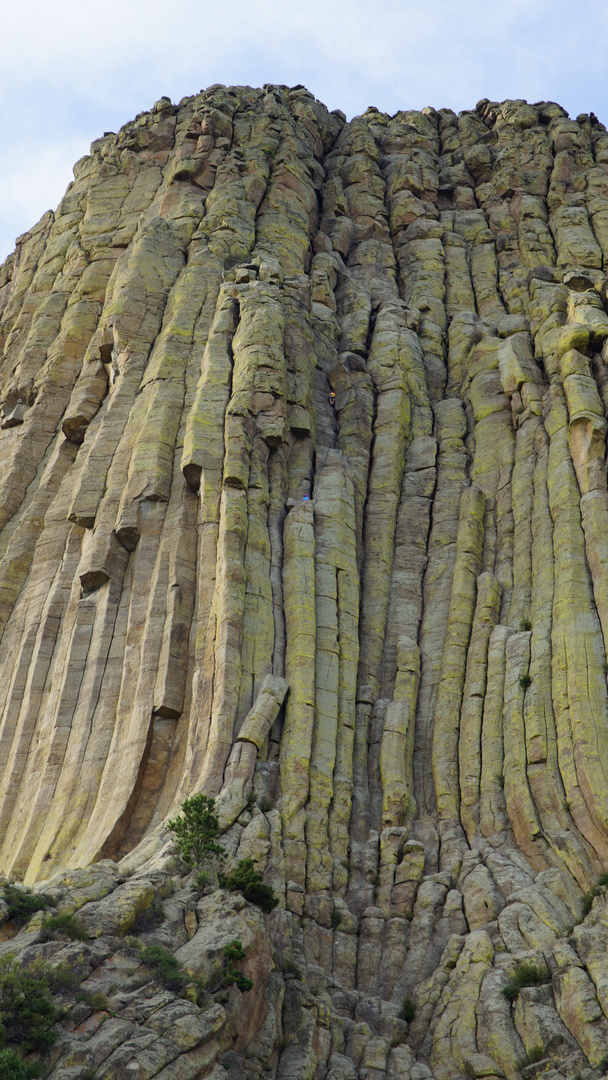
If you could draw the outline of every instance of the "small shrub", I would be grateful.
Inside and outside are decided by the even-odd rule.
[[[520,686],[524,691],[529,688],[532,682],[532,677],[527,673],[523,673],[520,677],[518,681]]]
[[[278,904],[278,900],[271,887],[265,884],[261,876],[255,869],[251,857],[240,860],[235,870],[228,877],[220,876],[220,884],[231,891],[240,891],[246,900],[258,906],[265,912],[271,912]]]
[[[229,944],[224,947],[223,952],[224,958],[229,961],[237,961],[245,959],[245,952],[241,942],[237,939],[233,939]]]
[[[30,1078],[40,1076],[40,1066],[37,1064],[28,1064],[13,1049],[5,1049],[0,1052],[0,1080],[30,1080]]]
[[[151,969],[154,975],[164,986],[178,992],[189,981],[187,976],[182,972],[180,963],[173,953],[161,946],[151,945],[141,950],[141,962]]]
[[[544,1047],[539,1044],[532,1047],[522,1060],[519,1067],[523,1068],[529,1065],[538,1063],[545,1058],[546,1054]]]
[[[269,796],[265,796],[261,798],[259,804],[260,810],[265,814],[272,810],[274,806],[273,800]]]
[[[594,888],[584,895],[583,900],[583,917],[590,913],[595,898],[598,894],[598,890]]]
[[[142,944],[137,937],[131,935],[127,935],[124,940],[124,948],[125,946],[131,951],[136,953],[141,952]]]
[[[284,975],[289,974],[293,975],[297,980],[302,981],[302,974],[301,970],[294,960],[290,958],[285,958],[281,964],[281,969]]]
[[[11,956],[0,960],[0,1047],[7,1042],[17,1043],[22,1052],[43,1051],[54,1045],[57,1037],[51,1027],[59,1014],[52,1001],[49,987],[45,979],[29,973],[14,962]]]
[[[598,886],[602,887],[607,886],[608,886],[608,873],[603,873],[598,880]]]
[[[226,961],[222,985],[225,987],[235,984],[240,991],[249,991],[253,986],[253,981],[245,976],[234,967],[234,962],[240,961],[245,958],[245,952],[241,942],[237,939],[233,939],[229,944],[224,947],[223,954]]]
[[[63,962],[55,967],[46,964],[32,965],[29,970],[34,974],[38,975],[46,980],[52,993],[58,993],[74,991],[80,984],[80,977],[76,969],[66,962]]]
[[[138,914],[132,928],[137,933],[146,933],[152,931],[160,926],[164,919],[164,914],[162,905],[158,900],[154,900],[150,905]]]
[[[231,965],[227,965],[224,973],[223,982],[223,986],[226,987],[235,984],[240,991],[245,992],[251,990],[254,984],[252,980],[245,976]]]
[[[549,981],[548,977],[540,970],[530,963],[524,962],[518,966],[514,975],[510,982],[502,989],[502,994],[510,1001],[514,1001],[517,997],[521,989],[528,986],[537,986]]]
[[[32,915],[39,911],[55,906],[55,901],[49,897],[42,894],[37,894],[24,887],[18,887],[12,884],[3,885],[2,898],[9,907],[9,917],[20,923],[24,923],[30,919]]]
[[[415,1019],[416,1007],[414,1002],[411,997],[407,996],[404,1000],[401,1012],[401,1018],[407,1022],[410,1023]]]
[[[608,1072],[608,1054],[602,1058],[598,1064],[598,1068],[603,1072]]]
[[[85,942],[89,940],[89,935],[83,923],[71,914],[64,913],[49,917],[44,920],[41,928],[43,941],[49,941],[64,937]]]
[[[91,1006],[97,1010],[104,1010],[109,1011],[109,1004],[106,995],[100,991],[96,991],[90,995],[89,1002]]]
[[[100,991],[92,992],[83,991],[77,995],[77,1001],[83,1002],[90,1006],[96,1010],[102,1010],[109,1011],[109,1003],[105,994]]]
[[[530,631],[532,628],[532,624],[530,618],[523,617],[520,621],[520,631]]]
[[[210,880],[210,875],[202,870],[194,874],[192,882],[194,889],[204,895],[206,887]]]
[[[169,820],[166,825],[173,833],[185,864],[202,866],[214,857],[225,858],[225,851],[216,841],[220,831],[219,820],[214,808],[214,799],[201,794],[197,794],[189,798],[186,798],[181,805],[182,816]]]
[[[331,913],[330,918],[330,923],[333,928],[337,928],[342,922],[342,914],[338,909],[334,907]]]

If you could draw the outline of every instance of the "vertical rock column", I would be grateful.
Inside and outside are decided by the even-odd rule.
[[[317,474],[314,502],[315,526],[315,600],[316,604],[315,715],[310,763],[310,790],[306,813],[306,836],[307,852],[306,891],[312,895],[322,892],[329,896],[332,889],[344,894],[347,880],[348,831],[352,786],[352,764],[355,714],[355,684],[358,655],[358,629],[359,601],[356,557],[353,485],[340,452],[329,450],[323,470]]]
[[[606,680],[604,674],[604,644],[599,621],[593,601],[579,508],[580,496],[568,447],[568,417],[561,387],[555,385],[547,395],[547,412],[545,423],[550,439],[548,474],[549,501],[554,527],[555,587],[553,607],[552,654],[552,690],[557,732],[559,765],[571,813],[580,831],[604,863],[608,855],[604,831],[607,809],[605,802],[606,783],[602,764],[608,752],[601,749],[608,736]]]
[[[288,907],[297,904],[297,898],[290,893],[290,881],[303,890],[306,878],[305,808],[310,784],[310,764],[315,706],[316,600],[315,569],[315,539],[313,505],[310,499],[296,505],[287,516],[284,529],[283,589],[286,631],[285,676],[290,686],[280,747],[281,803]]]
[[[246,558],[249,522],[248,503],[258,485],[257,469],[261,468],[266,483],[266,455],[261,444],[279,444],[285,433],[285,361],[283,349],[283,321],[280,288],[274,285],[254,281],[237,287],[240,306],[240,320],[232,342],[234,361],[231,396],[226,415],[223,479],[217,551],[217,574],[213,606],[216,628],[215,633],[213,695],[208,738],[201,781],[210,791],[218,791],[232,742],[238,712],[243,656],[243,642],[247,589],[252,569]],[[269,638],[265,643],[265,675],[271,671],[274,632],[269,577],[269,563],[267,559],[258,590],[266,583],[265,605]]]
[[[467,483],[467,455],[463,440],[466,430],[466,419],[462,402],[456,398],[435,404],[435,433],[438,443],[437,480],[428,545],[428,558],[423,584],[423,612],[420,637],[421,675],[416,722],[416,749],[414,759],[414,771],[416,786],[416,801],[420,812],[433,810],[434,805],[434,791],[432,777],[432,736],[437,690],[440,679],[443,653],[450,602],[452,577],[456,552],[460,496]]]
[[[483,520],[485,512],[485,497],[480,489],[472,487],[464,490],[460,498],[460,514],[456,544],[456,552],[441,674],[437,695],[433,733],[433,778],[441,832],[444,842],[453,838],[460,821],[459,812],[460,795],[458,772],[458,743],[461,705],[469,643],[477,593],[477,576],[480,572],[483,544]]]

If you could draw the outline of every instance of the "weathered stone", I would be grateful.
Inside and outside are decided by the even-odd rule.
[[[481,101],[474,110],[368,111],[348,122],[300,87],[214,87],[174,105],[165,98],[120,131],[95,142],[59,208],[22,237],[0,271],[0,869],[54,895],[60,915],[78,917],[91,937],[81,943],[44,928],[45,911],[21,925],[0,896],[0,952],[18,963],[69,966],[86,994],[106,994],[107,1009],[80,1000],[64,1018],[46,1070],[50,1080],[73,1080],[91,1068],[101,1080],[247,1080],[518,1079],[532,1069],[561,1080],[601,1063],[608,1042],[608,923],[601,875],[608,867],[608,503],[606,468],[608,317],[608,134],[592,113],[572,121],[555,102]],[[194,791],[214,797],[226,861],[187,876],[165,824]],[[279,902],[271,912],[219,887],[215,874],[249,858]],[[173,952],[185,978],[171,981],[142,956],[131,938]],[[548,981],[519,989],[512,1005],[502,992],[524,963]],[[245,950],[235,969],[255,985],[240,991],[223,952]]]

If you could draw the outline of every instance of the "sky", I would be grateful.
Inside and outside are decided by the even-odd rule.
[[[72,177],[72,166],[104,131],[114,131],[166,94],[175,102],[212,84],[303,84],[331,109],[341,108],[350,119],[372,105],[392,114],[401,108],[448,107],[456,111],[473,108],[480,98],[558,101],[573,117],[592,110],[608,126],[608,4],[600,0],[504,0],[347,0],[107,0],[97,5],[81,0],[23,0],[3,9],[0,57],[0,262],[12,251],[16,236],[33,226],[47,209],[55,209]]]

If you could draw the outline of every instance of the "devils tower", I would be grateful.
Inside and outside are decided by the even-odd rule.
[[[482,101],[472,110],[368,111],[348,123],[302,87],[214,87],[175,105],[167,98],[91,147],[58,209],[23,236],[0,270],[0,873],[78,919],[87,941],[43,929],[44,911],[21,923],[1,901],[0,952],[12,970],[71,968],[80,986],[63,987],[53,1046],[40,1059],[49,1080],[505,1080],[598,1080],[608,1072],[608,505],[606,455],[608,400],[608,132],[592,113],[573,120],[554,102]],[[215,799],[227,872],[248,857],[279,901],[269,914],[220,884],[197,891],[167,827],[186,797],[201,792]],[[253,987],[226,986],[224,948],[236,940],[243,946],[242,971]],[[156,978],[150,945],[175,956],[180,978]]]

